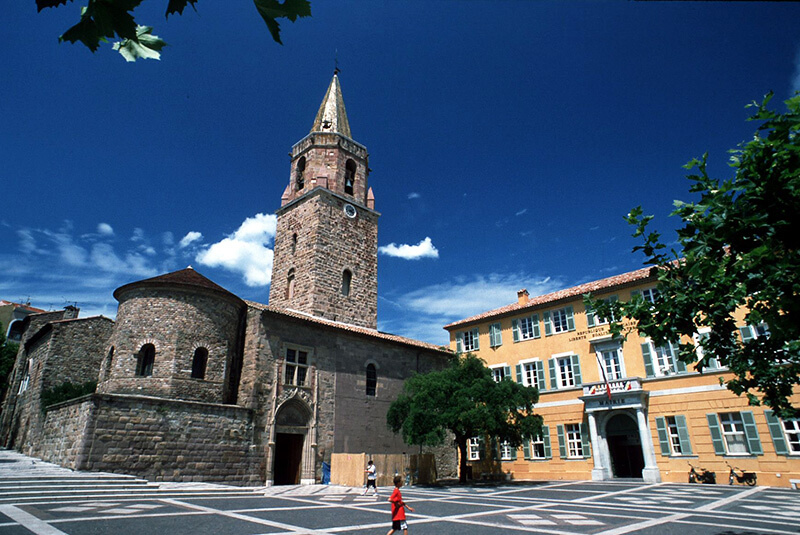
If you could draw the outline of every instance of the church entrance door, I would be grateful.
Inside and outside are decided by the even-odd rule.
[[[644,467],[644,460],[638,427],[635,421],[629,415],[620,413],[612,417],[608,422],[606,428],[606,434],[613,474],[617,478],[642,478],[642,471]]]
[[[295,485],[300,483],[303,445],[305,436],[301,434],[281,433],[277,433],[275,445],[274,485]]]

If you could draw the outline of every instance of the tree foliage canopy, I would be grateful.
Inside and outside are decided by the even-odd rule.
[[[119,37],[121,41],[114,43],[114,49],[119,51],[127,61],[134,61],[139,58],[160,59],[160,50],[168,44],[152,33],[152,27],[138,25],[134,18],[134,11],[144,0],[89,0],[81,10],[80,21],[59,37],[59,41],[81,42],[93,52],[99,48],[100,43]],[[253,0],[255,7],[267,26],[274,41],[281,44],[279,19],[287,19],[293,22],[300,17],[311,16],[310,0]],[[194,9],[198,0],[167,0],[165,16],[176,14],[181,15],[188,4]],[[36,0],[38,10],[65,4],[71,0]]]
[[[495,381],[491,373],[482,360],[472,354],[455,356],[449,366],[442,370],[413,376],[405,382],[403,391],[390,407],[387,416],[387,423],[392,431],[401,433],[406,443],[422,445],[437,445],[443,442],[448,431],[452,433],[461,453],[461,479],[465,481],[466,451],[467,439],[474,437],[492,437],[516,447],[522,444],[524,438],[540,434],[542,421],[541,417],[533,414],[533,406],[538,400],[539,394],[536,388],[523,386],[511,380]]]
[[[767,404],[783,417],[800,416],[800,412],[790,399],[800,382],[800,93],[786,101],[787,112],[780,114],[768,108],[772,95],[768,94],[761,103],[749,104],[756,110],[750,120],[761,122],[753,138],[731,151],[730,165],[734,171],[734,177],[720,181],[709,177],[706,168],[707,155],[688,163],[690,192],[701,195],[699,201],[690,203],[675,201],[673,215],[682,218],[683,226],[677,231],[681,250],[668,249],[658,232],[647,229],[653,216],[644,216],[640,206],[627,215],[628,222],[636,227],[634,236],[643,238],[645,244],[633,248],[647,256],[646,263],[657,267],[659,297],[653,305],[638,297],[624,303],[605,302],[587,297],[586,302],[602,316],[634,319],[639,332],[652,338],[656,344],[681,340],[679,357],[687,364],[695,363],[700,372],[714,357],[734,375],[724,383],[737,395],[746,395],[752,405]],[[735,322],[734,311],[747,309],[746,323],[753,328],[742,335]],[[704,328],[710,328],[710,333],[700,339],[701,352],[692,336]],[[621,334],[624,327],[619,322],[612,324],[612,333]]]

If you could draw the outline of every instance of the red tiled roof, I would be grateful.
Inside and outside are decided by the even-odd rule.
[[[450,353],[449,349],[443,346],[439,346],[425,342],[400,336],[382,332],[377,330],[334,321],[289,309],[275,307],[251,301],[244,301],[250,306],[256,309],[305,321],[353,333],[430,350]]]
[[[647,267],[638,270],[610,277],[561,290],[540,296],[531,298],[525,303],[516,302],[497,309],[492,310],[451,323],[443,328],[449,330],[454,327],[532,308],[540,307],[544,305],[571,298],[645,280],[653,276],[654,267]]]
[[[0,300],[0,306],[10,305],[14,305],[16,308],[20,308],[37,313],[47,312],[48,311],[34,307],[29,304],[25,304],[8,301],[4,300]]]
[[[113,294],[116,299],[119,300],[119,294],[123,291],[133,287],[144,286],[178,286],[202,288],[240,300],[240,298],[199,273],[189,266],[185,269],[130,283],[122,286],[116,289]]]

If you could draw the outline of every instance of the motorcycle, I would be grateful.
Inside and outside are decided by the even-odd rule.
[[[716,484],[716,476],[715,472],[708,471],[702,468],[697,469],[690,463],[688,463],[690,467],[689,476],[689,483],[695,483]]]
[[[729,478],[729,485],[734,485],[734,479],[741,484],[745,484],[749,486],[755,486],[757,483],[757,474],[754,472],[747,472],[743,470],[733,467],[730,464],[726,463],[730,469]],[[736,473],[737,469],[742,475]]]

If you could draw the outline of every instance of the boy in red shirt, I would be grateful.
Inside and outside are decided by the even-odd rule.
[[[406,521],[405,512],[406,507],[409,511],[414,512],[414,509],[403,502],[400,488],[403,484],[403,478],[399,475],[395,475],[393,481],[396,488],[394,490],[389,500],[392,506],[391,514],[392,520],[392,528],[386,535],[391,535],[395,533],[395,531],[402,529],[404,535],[408,535],[408,525]]]

